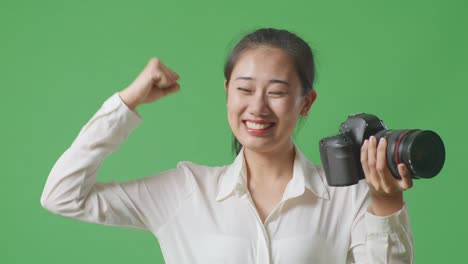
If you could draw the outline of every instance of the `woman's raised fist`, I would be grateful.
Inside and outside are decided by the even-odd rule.
[[[177,92],[180,88],[180,87],[177,81],[179,78],[178,74],[173,71],[163,64],[159,58],[151,58],[147,65],[132,83],[125,89],[119,92],[120,97],[129,108],[133,110],[140,104],[153,102],[169,94]]]

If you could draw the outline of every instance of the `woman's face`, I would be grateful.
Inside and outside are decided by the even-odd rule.
[[[247,50],[243,53],[234,66],[228,86],[225,80],[225,87],[227,94],[227,110],[229,124],[235,136],[244,147],[259,152],[277,151],[289,146],[293,132],[300,114],[307,112],[315,97],[310,93],[306,96],[302,95],[301,83],[292,61],[285,52],[278,48],[266,47],[260,47]]]

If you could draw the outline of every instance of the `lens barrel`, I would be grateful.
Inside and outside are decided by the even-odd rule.
[[[376,138],[379,139],[384,136],[387,141],[386,157],[388,166],[395,178],[402,178],[397,169],[398,164],[403,163],[407,166],[413,178],[431,178],[437,175],[443,167],[445,160],[445,148],[442,140],[439,135],[434,132],[429,130],[411,129],[404,130],[383,130],[375,134]]]

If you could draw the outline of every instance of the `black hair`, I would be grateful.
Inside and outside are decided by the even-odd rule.
[[[313,85],[316,73],[315,72],[314,56],[310,47],[304,40],[295,34],[287,30],[270,28],[261,28],[244,36],[235,46],[226,60],[224,68],[224,75],[228,86],[233,69],[238,60],[244,52],[250,49],[264,46],[268,47],[279,48],[286,52],[292,60],[299,77],[303,90],[303,95],[306,95],[310,90],[314,89]],[[233,150],[237,156],[242,146],[234,135],[233,142]]]

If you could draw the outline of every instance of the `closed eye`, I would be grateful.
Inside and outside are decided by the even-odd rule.
[[[288,94],[288,92],[269,92],[269,94],[271,94],[275,96],[279,96]],[[247,93],[251,93],[254,92],[250,89],[242,88],[243,87],[238,87],[237,89],[243,92]]]
[[[249,89],[238,87],[237,89],[242,91],[245,92],[251,93],[252,91]]]
[[[270,96],[274,97],[275,98],[280,98],[286,96],[287,96],[288,92],[269,92]]]

